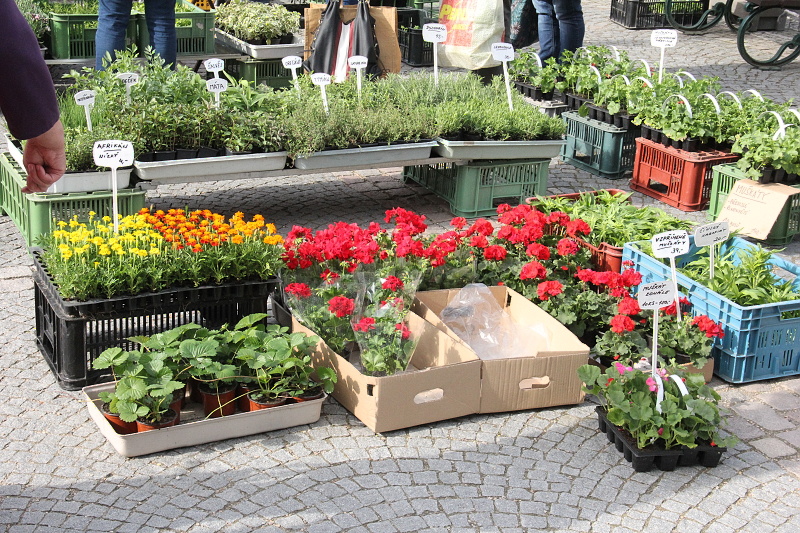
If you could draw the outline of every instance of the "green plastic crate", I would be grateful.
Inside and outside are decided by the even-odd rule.
[[[610,179],[617,179],[622,178],[633,170],[636,152],[636,138],[640,136],[641,129],[638,125],[627,129],[619,128],[600,121],[582,117],[576,112],[563,112],[562,117],[566,122],[566,143],[562,151],[562,158],[565,162],[599,176]]]
[[[455,215],[465,217],[488,216],[496,214],[496,207],[501,203],[517,204],[532,196],[546,194],[549,159],[515,161],[511,164],[506,161],[488,161],[465,165],[445,163],[404,167],[404,180],[419,183],[450,203],[451,212]]]
[[[177,40],[177,55],[210,54],[215,53],[215,44],[213,30],[215,22],[215,11],[206,11],[185,0],[178,0],[176,5],[182,5],[191,8],[192,12],[176,12],[176,21],[191,20],[191,26],[176,26]],[[151,44],[145,16],[141,15],[137,18],[138,26],[138,47],[141,52]]]
[[[291,88],[293,81],[290,70],[284,67],[280,59],[259,60],[251,59],[240,60],[226,60],[226,65],[225,70],[233,77],[239,79],[243,79],[255,84],[265,84],[274,89],[278,89]]]
[[[100,216],[112,216],[112,191],[98,191],[86,193],[65,193],[51,194],[41,193],[27,194],[20,192],[25,183],[21,169],[9,154],[0,154],[0,209],[14,221],[29,247],[33,244],[38,236],[49,233],[53,226],[53,220],[69,220],[76,215],[79,221],[87,221],[90,211]],[[118,213],[124,216],[134,214],[145,206],[145,191],[136,188],[118,190]]]
[[[768,236],[764,241],[766,244],[779,246],[791,242],[796,234],[800,233],[800,185],[793,185],[799,192],[790,196],[777,218]],[[729,194],[737,181],[749,178],[734,164],[721,164],[712,167],[713,177],[712,186],[710,195],[708,216],[709,220],[716,220]]]
[[[70,59],[91,58],[95,57],[96,50],[95,43],[95,37],[97,29],[98,14],[62,14],[50,13],[51,52],[54,59]],[[140,15],[132,12],[126,32],[126,47],[137,43],[137,22]]]

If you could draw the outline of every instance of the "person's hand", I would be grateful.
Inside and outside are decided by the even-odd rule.
[[[28,174],[26,186],[22,189],[22,193],[44,192],[63,175],[66,169],[64,129],[59,119],[47,132],[26,141],[23,154],[23,164]]]

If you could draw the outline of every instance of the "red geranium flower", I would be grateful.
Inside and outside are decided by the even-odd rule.
[[[527,246],[526,250],[526,254],[530,257],[534,257],[540,260],[548,260],[550,257],[550,251],[548,247],[542,244],[538,243],[532,243]]]
[[[624,297],[618,304],[618,312],[622,314],[629,315],[635,315],[640,313],[641,309],[636,299],[629,297]]]
[[[488,260],[494,260],[501,261],[505,259],[507,255],[507,252],[505,248],[499,245],[492,245],[484,248],[484,257]]]
[[[313,295],[309,286],[303,283],[291,283],[286,286],[285,291],[286,293],[295,295],[300,298],[307,298]]]
[[[354,331],[361,332],[366,332],[375,329],[375,319],[372,317],[363,317],[361,320],[352,326]]]
[[[628,331],[632,331],[635,327],[635,323],[629,316],[618,314],[613,317],[610,322],[612,331],[619,334]]]
[[[572,239],[568,238],[560,239],[557,245],[557,252],[562,256],[573,255],[577,253],[579,248],[578,243]]]
[[[540,283],[537,287],[537,294],[541,300],[548,300],[552,296],[556,296],[563,291],[563,285],[558,281],[553,280],[551,281],[547,281]]]
[[[343,296],[335,296],[329,300],[329,311],[338,317],[341,318],[351,314],[354,309],[354,300]]]
[[[390,290],[393,291],[397,291],[402,289],[404,285],[403,281],[399,278],[395,276],[389,276],[382,282],[382,289]]]
[[[537,261],[532,261],[525,264],[522,268],[519,276],[521,280],[532,279],[542,279],[546,277],[547,273],[546,268],[542,264]]]

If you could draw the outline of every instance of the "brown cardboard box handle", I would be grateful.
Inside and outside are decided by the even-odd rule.
[[[444,396],[444,390],[440,388],[435,388],[429,390],[423,391],[415,395],[413,400],[415,404],[419,404],[430,403],[442,400]]]
[[[527,378],[520,381],[519,386],[521,390],[543,389],[548,387],[550,384],[550,380],[549,376],[544,376],[542,377],[537,377]]]

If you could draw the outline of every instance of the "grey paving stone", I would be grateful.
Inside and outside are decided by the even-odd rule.
[[[775,458],[788,456],[797,453],[797,450],[779,439],[773,437],[769,437],[750,442],[752,445],[769,457]]]

